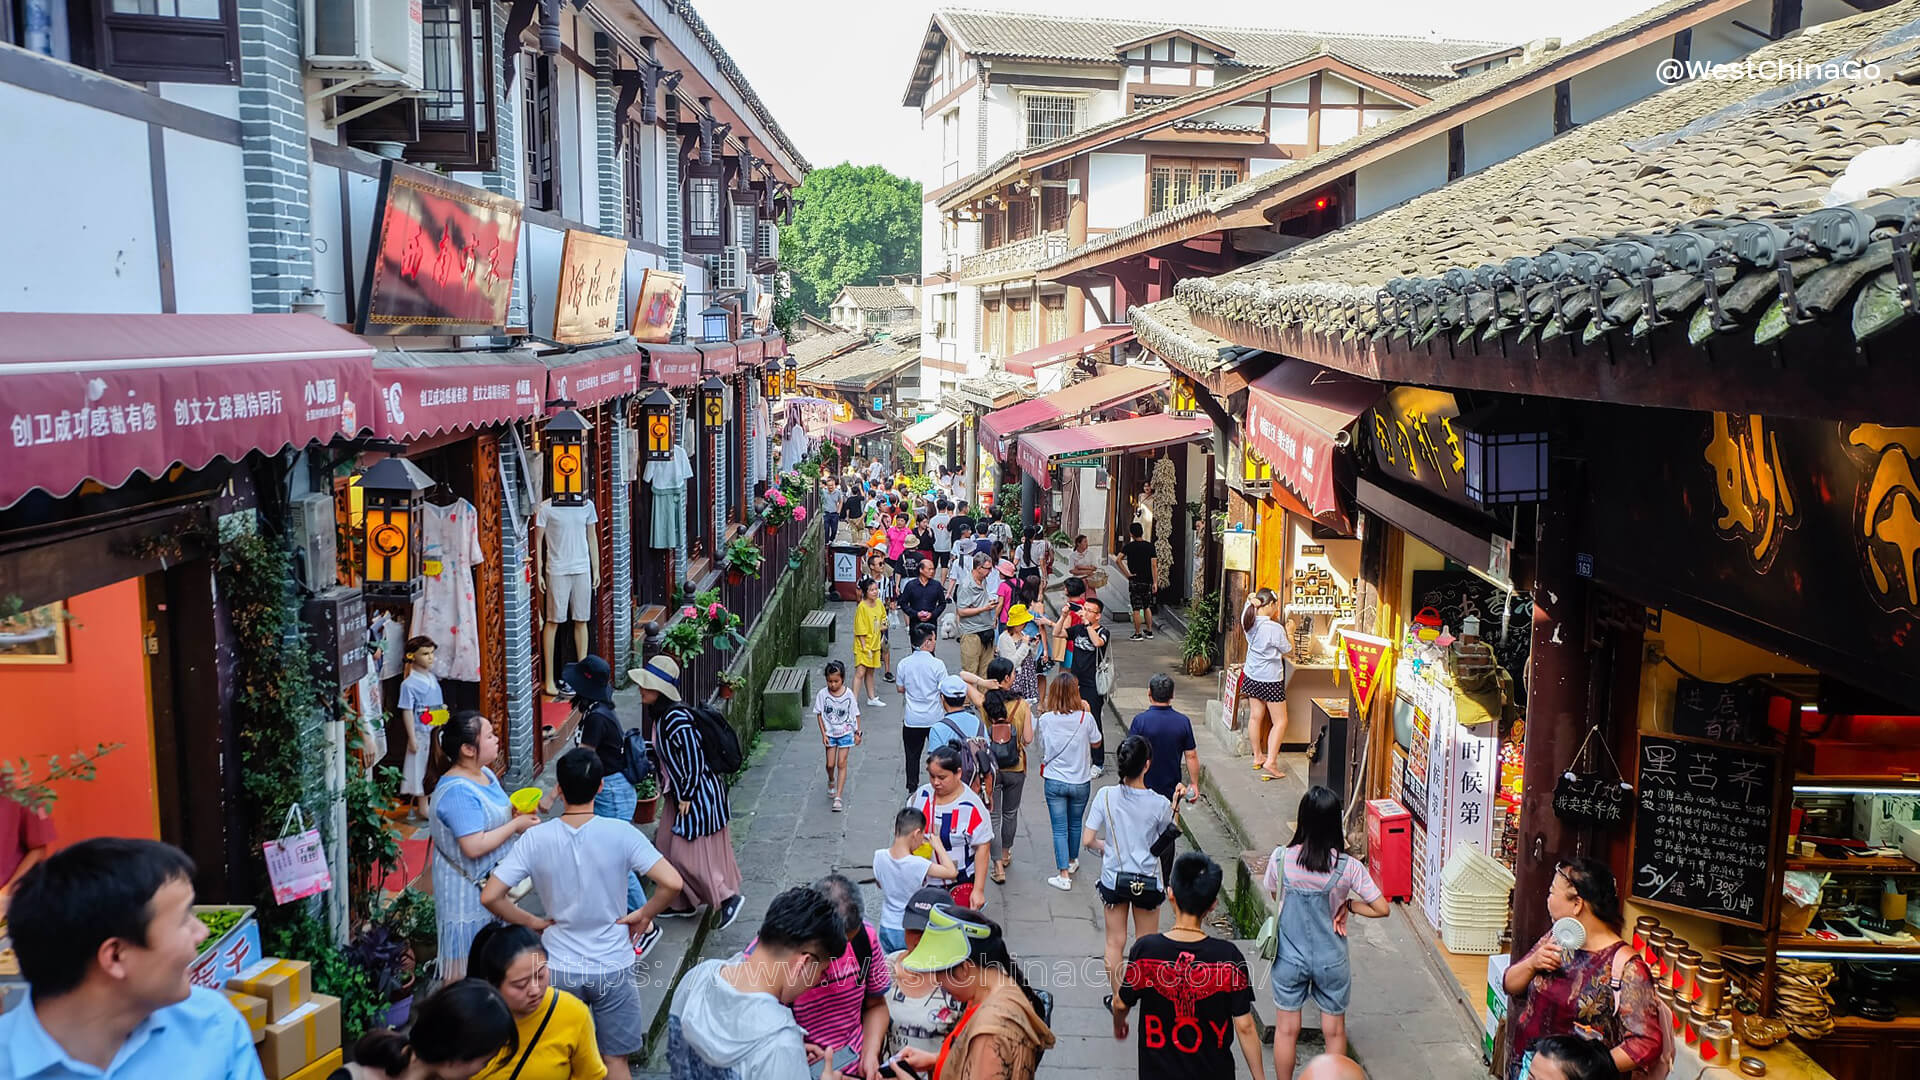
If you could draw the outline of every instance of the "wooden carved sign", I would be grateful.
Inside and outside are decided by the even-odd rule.
[[[554,340],[572,345],[606,340],[617,335],[623,295],[627,240],[571,228],[565,232],[555,306]]]

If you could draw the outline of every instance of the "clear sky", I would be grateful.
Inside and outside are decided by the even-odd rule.
[[[985,0],[938,4],[920,0],[694,0],[694,4],[811,165],[822,167],[848,161],[879,164],[911,178],[919,165],[917,113],[900,105],[920,42],[935,8],[966,7],[1071,16],[1180,21],[1223,26],[1265,26],[1352,33],[1376,32],[1523,43],[1541,37],[1559,37],[1568,43],[1654,4],[1655,0],[1585,0],[1571,4],[1521,0],[1345,0],[1324,4],[1281,4],[1268,0],[1220,0],[1202,7],[1159,0]]]

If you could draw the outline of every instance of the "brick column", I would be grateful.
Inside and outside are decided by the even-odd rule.
[[[533,638],[531,613],[532,589],[527,579],[526,520],[512,508],[522,486],[519,455],[504,451],[500,456],[500,475],[508,506],[501,516],[503,594],[508,712],[506,721],[508,750],[504,781],[516,785],[528,782],[533,775],[534,742],[539,736],[534,707]]]
[[[632,483],[635,478],[627,474],[627,456],[623,448],[636,434],[624,429],[628,398],[620,398],[609,407],[609,422],[614,424],[611,500],[613,565],[610,580],[614,598],[613,615],[613,640],[604,649],[617,682],[625,680],[625,671],[630,670],[633,606],[633,563],[635,551],[632,533]]]
[[[503,63],[495,62],[488,74],[493,83],[492,99],[495,103],[495,167],[483,174],[483,186],[489,191],[518,201],[522,198],[520,187],[523,167],[518,142],[518,126],[521,114],[517,79],[512,86],[506,81]],[[516,260],[507,324],[523,328],[529,321],[523,277],[527,262],[524,249]],[[503,0],[494,0],[493,19],[496,32],[509,21],[511,5]],[[524,228],[520,235],[524,237],[528,234]]]
[[[680,113],[677,94],[667,93],[661,112],[666,124],[665,154],[663,164],[665,200],[664,244],[667,250],[667,270],[676,273],[684,272],[683,248],[682,143],[678,130]],[[685,342],[686,300],[684,293],[671,338],[676,343]]]
[[[614,154],[617,94],[612,74],[617,64],[610,37],[602,33],[595,33],[595,69],[607,75],[594,81],[599,200],[599,222],[602,230],[614,235],[625,235],[624,176],[621,156]],[[638,149],[628,144],[622,151],[627,154],[637,153]],[[619,325],[624,327],[626,314],[623,310]]]
[[[308,139],[301,53],[300,3],[296,0],[238,0],[242,80],[239,99],[253,309],[257,312],[286,312],[312,280]]]

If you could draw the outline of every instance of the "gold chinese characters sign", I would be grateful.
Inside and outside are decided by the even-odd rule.
[[[602,341],[616,336],[622,304],[627,240],[571,228],[565,232],[555,306],[554,339],[571,345]]]

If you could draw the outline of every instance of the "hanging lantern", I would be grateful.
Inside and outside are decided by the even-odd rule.
[[[371,598],[412,600],[420,595],[423,585],[421,547],[424,495],[433,485],[432,479],[410,461],[395,454],[366,469],[358,486],[362,494],[365,536],[364,594]]]
[[[1461,417],[1456,423],[1459,430],[1464,468],[1466,493],[1471,500],[1482,507],[1544,501],[1547,497],[1549,438],[1543,418],[1516,407],[1496,406]]]
[[[700,315],[702,328],[702,340],[706,342],[724,342],[729,340],[730,311],[716,303],[703,310]]]
[[[664,462],[672,460],[675,446],[674,435],[675,400],[662,388],[655,388],[641,403],[644,430],[646,434],[646,460],[650,462]]]
[[[785,361],[783,376],[783,389],[785,393],[791,394],[797,392],[797,363],[794,357],[788,356]]]
[[[1175,373],[1171,376],[1169,395],[1169,413],[1179,418],[1193,418],[1198,412],[1197,394],[1192,380],[1182,374]]]
[[[709,377],[700,385],[700,397],[703,420],[703,425],[709,432],[717,432],[725,427],[725,407],[726,385],[716,377]]]
[[[1243,487],[1249,493],[1263,495],[1270,491],[1272,478],[1272,467],[1250,444],[1242,442],[1243,473]]]
[[[782,387],[782,381],[780,372],[781,364],[777,359],[768,361],[761,370],[762,388],[763,397],[769,400],[774,400],[780,398]]]
[[[555,505],[577,506],[586,503],[585,481],[587,473],[585,458],[585,435],[591,426],[582,415],[571,407],[566,407],[549,419],[543,428],[546,445],[548,492]]]

